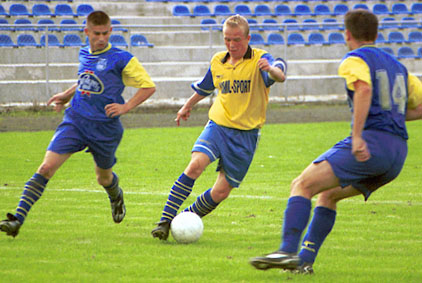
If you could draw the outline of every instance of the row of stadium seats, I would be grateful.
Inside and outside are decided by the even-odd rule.
[[[345,44],[345,40],[343,34],[338,32],[333,32],[329,33],[326,41],[324,34],[317,32],[312,32],[307,35],[307,40],[305,40],[305,36],[303,34],[294,32],[288,35],[287,40],[287,44],[290,45],[298,44],[305,45],[313,45],[317,44],[321,45],[338,44]],[[382,33],[378,34],[377,44],[401,44],[422,43],[422,32],[416,31],[410,32],[407,40],[405,39],[403,34],[399,32],[396,31],[389,33],[386,40]],[[251,37],[250,44],[283,44],[285,43],[284,39],[282,35],[278,33],[269,33],[267,43],[261,34],[257,33],[251,33]]]
[[[49,17],[61,16],[84,17],[95,9],[89,4],[79,4],[76,8],[75,13],[72,8],[69,4],[63,4],[63,3],[55,5],[54,11],[51,11],[49,6],[47,4],[39,3],[32,5],[32,12],[29,11],[26,5],[18,3],[15,3],[10,6],[8,12],[0,3],[0,16],[51,16]]]
[[[312,11],[311,7],[306,4],[299,4],[295,6],[293,10],[286,4],[279,4],[274,7],[274,11],[268,4],[257,4],[253,10],[248,4],[236,4],[232,13],[229,5],[223,4],[215,5],[213,13],[207,5],[201,4],[194,6],[191,13],[189,6],[184,4],[178,4],[173,7],[172,11],[174,16],[190,16],[194,17],[199,16],[227,16],[235,14],[239,14],[245,16],[308,16],[331,15],[331,16],[344,15],[350,8],[345,4],[336,4],[331,12],[329,5],[323,4],[316,4]],[[378,3],[373,6],[372,11],[378,15],[403,15],[422,14],[422,3],[413,3],[409,9],[405,3],[394,3],[390,11],[387,5],[382,3]],[[365,3],[361,3],[353,5],[352,9],[356,9],[359,8],[369,10],[369,8]]]
[[[278,30],[282,31],[285,27],[289,30],[330,30],[332,29],[343,30],[343,22],[338,22],[333,18],[324,18],[321,23],[314,19],[310,18],[304,19],[301,23],[293,18],[289,18],[285,19],[280,22],[273,18],[265,19],[260,24],[255,18],[248,18],[251,30],[257,29],[262,30]],[[422,21],[418,21],[413,17],[405,17],[400,20],[390,17],[381,20],[379,28],[380,30],[387,29],[402,29],[413,28],[422,29]],[[217,21],[213,18],[201,19],[200,25],[204,25],[203,30],[210,29],[205,25],[218,25]],[[213,29],[221,29],[221,25],[219,26],[212,26]],[[223,24],[225,19],[223,19],[221,24]]]
[[[80,24],[73,19],[66,18],[61,20],[58,25],[51,19],[39,19],[36,24],[37,26],[31,26],[35,24],[30,20],[26,18],[19,18],[15,20],[13,24],[17,26],[7,26],[11,24],[6,20],[8,19],[0,18],[0,30],[9,31],[40,31],[45,30],[44,25],[53,25],[47,28],[51,31],[83,31],[83,26],[80,25],[85,25],[85,20]],[[119,31],[126,32],[129,31],[125,28],[119,27],[121,24],[119,20],[113,19],[112,20],[113,31]]]
[[[46,45],[45,41],[47,36],[42,35],[40,39],[40,43],[37,42],[35,38],[32,34],[19,34],[17,37],[16,44],[9,35],[5,34],[0,34],[0,47],[41,47]],[[48,45],[52,47],[71,47],[75,46],[79,47],[82,46],[87,45],[87,42],[84,43],[81,38],[78,34],[65,34],[63,37],[63,42],[61,43],[57,37],[57,36],[53,34],[48,34]],[[153,47],[155,44],[150,43],[144,35],[140,34],[133,34],[130,38],[130,42],[131,46],[140,46]],[[118,34],[112,34],[109,40],[112,45],[119,47],[130,47],[122,35]]]
[[[397,57],[399,59],[411,58],[418,59],[422,59],[422,47],[417,48],[417,49],[416,53],[411,47],[407,46],[401,46],[403,47],[399,47],[397,51],[397,56],[394,52],[392,48],[388,47],[379,47],[382,49],[386,52]]]

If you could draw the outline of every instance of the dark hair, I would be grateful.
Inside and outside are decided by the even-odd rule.
[[[378,20],[376,16],[371,12],[367,10],[363,9],[356,9],[350,11],[346,13],[344,22],[345,24],[345,28],[350,31],[351,35],[357,40],[362,41],[375,41],[377,37],[378,31]]]
[[[94,11],[90,13],[87,18],[87,24],[91,24],[95,26],[111,24],[111,21],[109,17],[105,12],[101,11]]]

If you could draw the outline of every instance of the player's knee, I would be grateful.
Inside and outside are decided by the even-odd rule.
[[[42,163],[40,167],[38,169],[37,173],[45,177],[45,178],[49,179],[54,175],[55,171],[55,169],[51,164],[47,163]]]
[[[195,159],[196,160],[191,160],[191,161],[185,171],[185,174],[189,176],[189,177],[193,179],[197,179],[202,173],[204,169],[203,166],[199,160]]]
[[[99,185],[104,186],[110,186],[113,180],[113,176],[112,175],[110,176],[97,175],[97,181]]]

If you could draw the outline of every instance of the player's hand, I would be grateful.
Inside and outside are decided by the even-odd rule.
[[[258,63],[258,67],[262,70],[268,72],[270,71],[271,67],[271,65],[269,64],[267,59],[263,58],[259,59]]]
[[[371,155],[369,150],[365,141],[362,137],[353,137],[352,140],[352,153],[355,157],[358,162],[364,162],[370,159]]]
[[[126,106],[126,104],[123,104],[113,103],[105,106],[106,115],[111,118],[113,118],[127,113],[129,110]]]
[[[185,121],[190,117],[191,109],[192,108],[183,107],[178,111],[177,116],[175,120],[177,124],[177,126],[180,126],[180,119],[183,119]]]
[[[47,106],[54,104],[53,108],[56,112],[60,112],[63,109],[70,99],[70,97],[64,92],[60,92],[62,93],[58,93],[50,98],[47,103]]]

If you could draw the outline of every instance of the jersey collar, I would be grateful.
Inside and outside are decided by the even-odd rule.
[[[100,51],[94,52],[91,51],[91,49],[89,49],[89,53],[93,54],[94,55],[102,54],[102,53],[106,52],[111,49],[112,46],[111,43],[108,43],[108,46],[104,49]]]
[[[252,49],[249,45],[247,51],[243,57],[243,59],[251,59],[252,57]],[[226,63],[230,56],[229,52],[227,52],[223,59],[221,61],[223,64]]]

